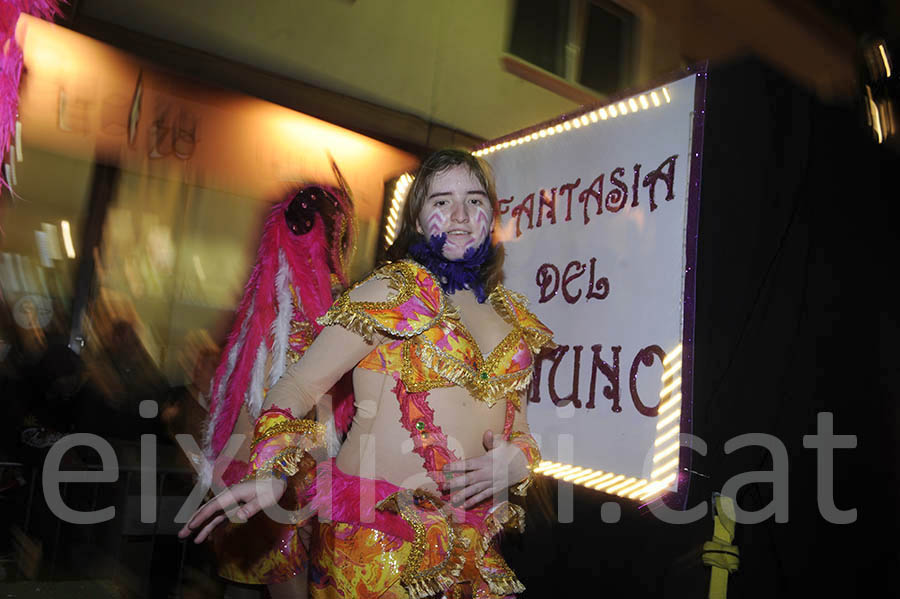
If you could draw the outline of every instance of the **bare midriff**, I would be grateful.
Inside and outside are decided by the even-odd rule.
[[[413,451],[413,442],[408,431],[401,424],[400,404],[392,390],[396,384],[392,377],[378,372],[358,368],[353,371],[356,411],[351,428],[337,458],[337,465],[345,473],[367,478],[383,479],[402,487],[435,490],[436,484],[427,474],[422,458]],[[485,403],[473,400],[465,389],[458,387],[436,388],[428,392],[428,404],[434,411],[434,421],[443,431],[448,441],[447,445],[461,460],[485,455],[483,440],[484,431],[490,430],[499,435],[503,431],[506,407],[504,402],[499,402],[490,407]]]

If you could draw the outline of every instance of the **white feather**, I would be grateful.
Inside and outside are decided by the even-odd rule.
[[[209,413],[205,425],[202,443],[203,452],[209,461],[215,458],[212,454],[212,437],[218,421],[224,408],[224,395],[228,382],[236,364],[238,354],[243,346],[250,321],[253,315],[253,302],[251,301],[247,314],[242,323],[238,338],[232,347],[227,357],[226,370],[217,388],[212,391],[216,402],[215,410]],[[209,475],[211,478],[211,465]]]
[[[342,445],[341,441],[337,433],[334,418],[330,418],[325,422],[326,430],[325,436],[326,446],[326,450],[329,458],[336,457]]]
[[[325,396],[316,404],[316,420],[321,423],[325,424],[326,430],[325,435],[327,457],[335,457],[339,451],[341,446],[341,441],[336,429],[331,396],[330,394]]]
[[[290,268],[283,250],[279,250],[279,267],[276,277],[277,316],[271,325],[271,333],[273,337],[272,352],[272,364],[268,380],[269,386],[273,387],[284,373],[286,367],[287,353],[289,341],[290,325],[294,313],[290,287]]]
[[[265,369],[268,353],[265,339],[263,339],[258,346],[251,376],[250,387],[246,395],[246,405],[251,416],[254,420],[258,417],[262,407],[264,397],[263,392],[265,381]]]
[[[220,402],[227,387],[227,383],[234,369],[239,353],[243,346],[247,331],[249,327],[249,323],[253,315],[253,301],[251,301],[246,316],[243,320],[238,338],[230,350],[227,357],[226,370],[223,377],[219,382],[219,386],[212,390],[212,396],[216,402]]]
[[[212,486],[213,469],[212,462],[207,459],[200,464],[198,468],[198,477],[200,484],[207,488],[211,488]]]

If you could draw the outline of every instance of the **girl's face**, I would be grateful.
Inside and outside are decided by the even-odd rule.
[[[486,190],[466,165],[457,165],[436,174],[432,179],[416,224],[416,230],[427,238],[447,233],[447,240],[443,248],[443,256],[450,261],[463,259],[466,250],[480,246],[489,235],[493,216],[492,209]]]

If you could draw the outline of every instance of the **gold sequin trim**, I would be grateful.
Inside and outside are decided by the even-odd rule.
[[[545,347],[555,348],[556,344],[552,340],[552,335],[535,327],[521,325],[517,317],[513,303],[518,304],[519,309],[524,312],[532,319],[537,320],[527,308],[529,300],[523,295],[498,285],[489,297],[495,310],[505,320],[521,331],[524,339],[534,353]]]
[[[522,326],[511,304],[514,298],[527,305],[527,299],[499,285],[491,293],[488,298],[493,308],[511,327],[511,331],[485,358],[477,342],[461,321],[454,323],[454,331],[472,344],[476,351],[474,367],[440,349],[430,340],[424,337],[414,339],[415,346],[405,347],[401,370],[401,378],[409,390],[414,392],[447,386],[461,386],[467,389],[475,399],[492,406],[504,396],[526,389],[531,382],[533,366],[516,372],[497,375],[493,374],[502,360],[524,339],[533,353],[545,345],[553,345],[551,335],[534,327]],[[424,365],[452,384],[446,385],[437,380],[414,381],[412,375],[413,369],[409,359],[410,352],[416,350]]]
[[[537,330],[521,326],[512,310],[507,306],[504,294],[511,293],[500,285],[488,296],[495,311],[511,326],[511,330],[485,358],[477,342],[458,317],[453,326],[453,331],[468,341],[475,350],[475,367],[440,349],[427,337],[421,336],[406,342],[402,348],[401,378],[409,391],[420,392],[440,387],[459,386],[466,388],[476,400],[482,401],[491,406],[507,394],[524,390],[530,385],[533,366],[519,371],[498,375],[494,374],[500,362],[524,339],[533,351],[529,336],[536,337]],[[410,357],[414,350],[425,366],[440,377],[416,381]],[[538,340],[543,344],[550,340],[550,336],[542,333],[544,339]]]
[[[488,516],[485,522],[485,532],[482,536],[475,555],[475,564],[482,577],[487,583],[492,593],[502,596],[525,592],[525,587],[498,552],[491,558],[500,562],[494,566],[499,568],[502,572],[498,574],[484,566],[484,556],[489,550],[493,539],[504,527],[516,530],[520,533],[524,531],[525,513],[522,507],[508,502],[504,502],[497,505]]]
[[[523,497],[527,495],[527,491],[533,483],[533,474],[529,474],[529,475],[525,480],[510,488],[510,492],[515,495]]]
[[[469,542],[456,531],[451,523],[451,516],[443,509],[444,501],[425,490],[417,489],[413,491],[407,490],[394,493],[377,504],[376,508],[399,514],[414,530],[414,541],[401,573],[401,583],[411,599],[422,599],[447,591],[457,584],[465,562],[464,552],[469,549]],[[419,568],[427,548],[426,529],[417,512],[416,505],[417,500],[424,503],[423,507],[435,509],[441,516],[447,531],[448,543],[448,553],[440,563],[419,572]]]
[[[401,572],[401,584],[412,599],[421,599],[442,593],[452,592],[459,589],[459,577],[466,560],[464,552],[470,549],[469,541],[463,537],[453,525],[451,516],[445,512],[443,501],[426,491],[419,489],[414,491],[406,490],[392,494],[377,504],[376,508],[399,514],[414,530],[413,545]],[[491,569],[485,566],[484,557],[491,548],[492,540],[504,527],[522,532],[524,528],[524,509],[506,501],[493,508],[486,518],[483,532],[474,553],[475,565],[492,593],[502,596],[524,592],[524,586],[498,552],[490,558],[495,562]],[[437,510],[441,515],[448,532],[449,552],[440,564],[420,572],[419,567],[427,549],[425,527],[416,510],[415,500],[420,500],[420,508]]]
[[[386,264],[358,283],[338,298],[328,312],[316,320],[320,325],[327,326],[337,324],[362,336],[366,341],[371,342],[376,332],[380,332],[390,337],[409,338],[416,336],[440,322],[446,316],[456,315],[447,313],[447,303],[442,292],[437,314],[425,323],[409,331],[399,331],[382,323],[366,311],[373,310],[393,310],[410,299],[419,287],[416,281],[416,271],[423,268],[414,262],[406,260]],[[387,279],[389,288],[397,294],[393,297],[381,302],[355,302],[350,299],[350,291],[373,279]],[[432,276],[436,286],[438,280]]]
[[[465,362],[439,349],[429,340],[422,338],[415,348],[424,365],[452,383],[439,386],[459,386],[466,388],[474,398],[491,406],[511,392],[524,390],[531,382],[533,366],[515,372],[498,375],[492,374],[496,367],[496,363],[503,354],[499,352],[488,361],[480,363],[480,368],[474,368]],[[421,391],[413,380],[407,387],[411,392]],[[408,379],[400,372],[405,384]],[[517,343],[518,338],[511,338],[512,342]],[[432,385],[433,389],[439,385]]]
[[[304,457],[308,453],[300,447],[291,446],[283,450],[262,464],[252,472],[246,476],[244,480],[255,477],[257,472],[268,473],[283,473],[289,476],[295,475],[299,470]]]
[[[542,460],[540,450],[532,435],[523,431],[513,431],[509,437],[508,442],[513,443],[520,437],[525,437],[527,445],[534,451],[531,455],[523,449],[523,453],[528,461],[528,467],[529,473],[527,478],[511,487],[510,491],[514,494],[520,496],[526,496],[528,490],[533,483],[534,479],[534,470]]]
[[[281,473],[275,470],[264,470],[260,469],[258,470],[254,470],[250,472],[238,481],[238,484],[250,480],[281,479]]]
[[[315,447],[324,447],[326,430],[325,424],[306,419],[298,419],[279,422],[269,427],[259,436],[254,438],[250,446],[251,455],[258,444],[270,439],[275,436],[286,433],[293,434],[298,434],[303,436],[302,442],[306,449],[311,449]]]
[[[424,324],[409,331],[398,331],[381,323],[366,311],[373,310],[392,310],[410,299],[418,289],[416,271],[423,270],[435,281],[439,280],[424,267],[409,259],[387,264],[353,287],[361,285],[372,278],[387,279],[390,287],[397,294],[384,302],[354,302],[349,299],[349,292],[343,294],[318,322],[323,325],[338,324],[360,335],[371,343],[377,331],[396,339],[402,337],[400,377],[409,392],[420,392],[443,387],[460,386],[468,390],[474,399],[487,403],[491,407],[507,395],[524,391],[531,383],[533,366],[512,373],[494,374],[501,362],[523,339],[533,353],[545,346],[554,346],[551,335],[535,327],[523,326],[516,316],[516,307],[530,315],[524,307],[528,304],[526,298],[499,285],[489,294],[489,300],[496,313],[510,325],[511,330],[497,346],[485,357],[477,342],[461,321],[458,310],[442,291],[438,314]],[[475,349],[475,362],[474,366],[440,349],[422,333],[432,327],[444,325],[463,338]],[[411,360],[415,355],[427,369],[423,374],[414,368]]]
[[[316,334],[311,322],[292,320],[290,326],[288,347],[286,351],[286,355],[291,364],[297,363],[315,338]],[[303,348],[301,352],[294,350],[295,345]]]

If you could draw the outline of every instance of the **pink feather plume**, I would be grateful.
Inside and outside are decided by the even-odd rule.
[[[277,277],[279,269],[279,252],[283,252],[290,274],[290,284],[300,300],[300,310],[295,306],[293,320],[301,319],[311,325],[317,334],[322,328],[315,320],[332,306],[331,277],[333,267],[339,279],[346,284],[346,275],[326,235],[326,227],[320,215],[315,214],[312,228],[304,235],[293,235],[285,222],[285,212],[296,193],[296,189],[287,199],[275,205],[267,217],[255,264],[248,281],[220,362],[214,377],[210,402],[210,414],[213,419],[208,458],[214,458],[220,454],[233,430],[242,405],[246,400],[260,343],[265,343],[268,352],[272,353],[274,340],[270,327],[278,316]],[[333,398],[336,429],[343,433],[348,429],[353,415],[352,390],[345,382],[336,386]],[[341,217],[348,232],[352,209],[340,189],[326,188],[339,200]],[[237,358],[229,372],[229,357],[236,348]]]

